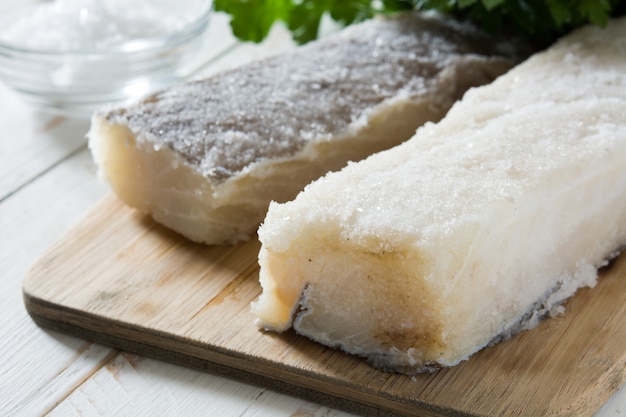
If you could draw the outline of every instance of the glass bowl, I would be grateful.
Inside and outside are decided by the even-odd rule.
[[[79,117],[87,117],[96,109],[110,103],[123,103],[176,82],[192,73],[199,64],[199,52],[203,44],[211,9],[210,2],[203,0],[160,0],[155,2],[172,8],[154,9],[153,4],[149,5],[154,23],[146,21],[148,14],[137,9],[136,18],[145,20],[134,25],[134,33],[121,35],[107,43],[97,39],[104,34],[93,32],[106,27],[106,31],[114,33],[114,15],[104,15],[102,10],[89,10],[95,4],[105,4],[108,0],[57,0],[56,5],[62,2],[83,2],[72,13],[77,12],[80,23],[76,25],[73,16],[38,16],[51,26],[46,33],[24,35],[24,26],[29,30],[28,25],[43,26],[37,21],[24,23],[21,34],[15,30],[10,35],[1,32],[19,19],[27,19],[37,13],[42,13],[41,7],[49,7],[53,3],[39,1],[0,1],[0,79],[17,92],[29,103],[39,109],[54,113]],[[178,12],[186,12],[186,20],[177,21],[177,28],[157,26]],[[66,40],[50,47],[48,40],[53,36],[73,38],[79,45],[70,45]],[[127,28],[133,26],[133,12],[120,17]],[[89,18],[95,20],[99,11],[100,28],[89,28]],[[130,12],[138,3],[126,0],[118,0],[119,5],[126,1]],[[145,27],[144,33],[137,29],[141,24]],[[38,37],[41,46],[32,44]],[[159,20],[160,13],[169,15]],[[80,30],[92,30],[84,35]],[[61,22],[53,22],[54,18],[60,18]],[[88,42],[84,42],[90,37],[95,38]]]

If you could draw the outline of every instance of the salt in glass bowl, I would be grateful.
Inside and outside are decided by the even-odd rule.
[[[26,46],[0,38],[0,79],[17,92],[29,103],[41,110],[70,116],[87,117],[96,109],[110,103],[124,103],[153,91],[163,88],[188,76],[199,64],[199,53],[204,43],[211,7],[208,1],[175,0],[178,10],[193,5],[199,8],[193,12],[193,19],[174,31],[115,42],[109,45],[72,48],[64,50]],[[0,1],[0,31],[14,21],[45,3],[30,1],[18,2],[10,1]],[[128,0],[129,7],[134,3]],[[87,9],[84,16],[89,17]]]

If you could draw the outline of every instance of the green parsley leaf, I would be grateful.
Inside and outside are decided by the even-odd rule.
[[[260,42],[266,37],[273,24],[278,20],[289,21],[292,7],[294,6],[292,0],[214,0],[213,5],[214,10],[219,11],[223,11],[231,16],[231,20],[230,24],[234,35],[241,40],[245,41]]]
[[[285,22],[297,43],[305,43],[317,38],[321,20],[324,15],[328,15],[342,25],[349,25],[369,18],[377,14],[387,14],[409,9],[424,10],[433,10],[472,20],[480,27],[493,32],[503,31],[524,36],[532,40],[546,44],[576,27],[590,23],[602,26],[613,16],[626,14],[626,0],[344,0],[340,1],[328,0],[214,0],[214,9],[230,14],[233,33],[242,40],[258,42],[266,37],[272,25],[277,21]]]
[[[579,13],[583,16],[588,16],[588,20],[593,23],[600,26],[604,26],[607,22],[611,8],[610,3],[606,0],[582,0],[579,2],[578,9]]]

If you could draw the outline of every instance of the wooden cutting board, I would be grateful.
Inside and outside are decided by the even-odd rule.
[[[25,280],[23,288],[26,307],[33,319],[41,326],[63,331],[108,345],[196,368],[227,375],[363,415],[478,416],[590,416],[626,380],[626,256],[622,256],[602,271],[600,281],[594,289],[582,289],[566,304],[566,313],[496,346],[484,349],[469,360],[455,367],[413,377],[386,373],[373,369],[362,360],[319,345],[291,332],[280,335],[258,331],[249,312],[249,303],[259,295],[257,253],[260,245],[256,240],[234,247],[208,247],[191,243],[119,203],[114,197],[107,197],[63,239],[38,261]]]

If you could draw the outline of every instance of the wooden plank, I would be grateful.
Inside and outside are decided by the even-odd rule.
[[[185,368],[149,359],[129,353],[123,353],[103,367],[91,378],[79,387],[65,400],[51,411],[49,417],[62,416],[148,416],[152,415],[171,416],[253,416],[265,415],[275,417],[288,417],[296,410],[301,410],[301,415],[312,416],[319,406],[249,385],[239,383],[229,379],[201,372],[193,372]]]
[[[28,108],[18,95],[0,82],[0,125],[3,129],[2,145],[0,149],[0,158],[3,162],[0,166],[0,201],[50,168],[77,152],[86,145],[85,137],[88,127],[88,122],[84,120],[71,119],[43,114]]]
[[[189,366],[223,373],[367,415],[413,415],[418,411],[427,416],[463,415],[467,416],[592,415],[624,381],[626,356],[626,258],[622,257],[604,271],[597,288],[580,290],[568,303],[566,314],[544,322],[539,327],[479,353],[457,367],[415,377],[389,374],[375,370],[358,358],[316,344],[291,332],[280,335],[260,331],[254,327],[248,304],[260,294],[256,257],[259,245],[256,240],[234,247],[210,247],[192,244],[118,202],[114,197],[108,197],[67,236],[51,249],[36,265],[24,281],[23,289],[28,311],[38,323],[117,347]]]
[[[0,364],[0,416],[32,416],[41,415],[51,408],[70,391],[87,378],[116,352],[97,344],[51,332],[43,332],[32,321],[24,309],[21,288],[22,280],[36,259],[43,255],[47,248],[69,231],[79,218],[85,215],[107,192],[106,188],[95,179],[95,171],[88,151],[84,149],[7,199],[0,204],[0,290],[0,300],[3,318],[0,322],[0,350],[2,357]]]

